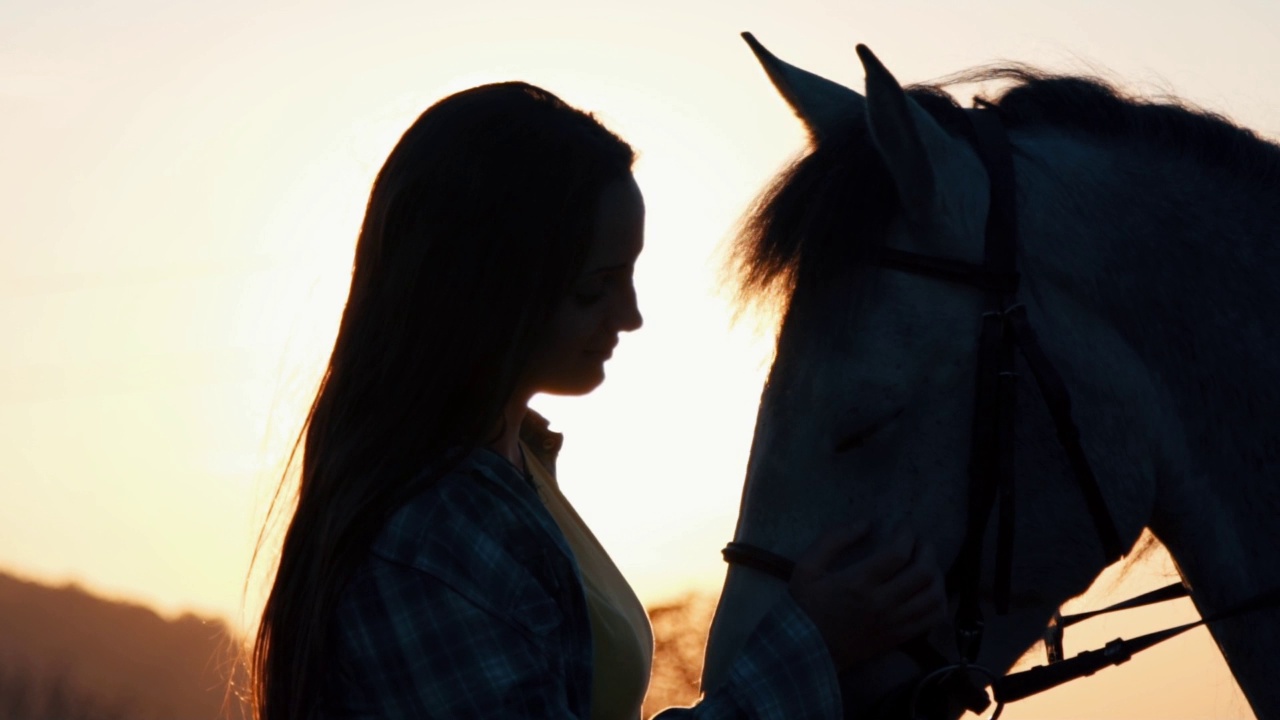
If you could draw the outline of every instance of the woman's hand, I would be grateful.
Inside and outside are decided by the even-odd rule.
[[[792,597],[820,630],[838,670],[885,653],[908,640],[921,635],[947,619],[947,606],[943,579],[931,549],[905,530],[886,535],[874,531],[866,522],[826,530],[799,558],[788,587]]]

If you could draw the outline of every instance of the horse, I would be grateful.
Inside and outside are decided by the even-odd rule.
[[[953,572],[974,520],[989,513],[972,505],[966,469],[972,462],[983,322],[1006,315],[981,288],[882,261],[888,252],[984,269],[989,210],[995,214],[994,175],[965,122],[975,112],[997,118],[1007,140],[1013,199],[1007,212],[1017,229],[1015,304],[1066,392],[1081,455],[1096,472],[1095,502],[1089,502],[1054,409],[1045,404],[1028,360],[1010,355],[1001,379],[1009,388],[1009,471],[1017,490],[997,493],[1014,510],[986,524],[974,543],[982,558],[972,582],[985,627],[973,664],[997,681],[1044,634],[1063,602],[1084,592],[1104,568],[1132,550],[1145,528],[1168,549],[1184,585],[1257,717],[1280,719],[1280,612],[1275,602],[1234,613],[1280,584],[1280,254],[1280,145],[1179,99],[1134,96],[1099,78],[1051,74],[1018,64],[964,71],[936,85],[902,86],[867,47],[856,47],[866,74],[865,95],[780,60],[744,33],[772,82],[810,132],[809,150],[762,191],[730,253],[741,302],[772,307],[780,317],[772,365],[761,396],[734,542],[793,559],[823,527],[861,517],[912,528]],[[719,686],[759,619],[786,589],[785,583],[753,567],[730,565],[710,631],[702,679],[704,692]],[[848,717],[880,717],[888,698],[923,672],[910,654],[896,651],[844,673],[839,684]],[[947,90],[968,83],[995,83],[997,92],[963,109]],[[929,639],[951,659],[958,655],[947,627]],[[1006,588],[998,588],[1002,564],[989,560],[1003,550]]]

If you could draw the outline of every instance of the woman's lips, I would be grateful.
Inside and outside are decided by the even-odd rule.
[[[606,359],[610,358],[614,349],[618,343],[616,341],[611,344],[602,348],[588,349],[584,352],[591,356]]]

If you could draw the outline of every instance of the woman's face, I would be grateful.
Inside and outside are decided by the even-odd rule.
[[[588,393],[604,381],[604,362],[609,359],[621,333],[638,329],[642,323],[633,282],[634,265],[643,247],[644,207],[642,194],[630,174],[607,185],[600,197],[594,231],[582,271],[552,314],[549,330],[535,351],[526,377],[530,393],[577,395]]]

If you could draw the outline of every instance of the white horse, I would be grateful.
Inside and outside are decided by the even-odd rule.
[[[1008,68],[966,76],[1008,84],[995,100],[1013,150],[1017,195],[1019,301],[1070,393],[1072,412],[1125,551],[1147,527],[1169,549],[1201,615],[1224,611],[1280,586],[1280,148],[1219,117],[1176,103],[1127,97],[1100,81]],[[735,252],[744,297],[780,301],[784,312],[774,363],[762,396],[735,540],[794,558],[822,527],[856,516],[909,525],[933,544],[944,567],[955,561],[965,532],[977,341],[984,308],[981,291],[864,261],[879,247],[981,263],[989,196],[985,166],[953,121],[958,111],[939,88],[903,89],[865,47],[858,47],[867,76],[865,96],[777,60],[747,36],[774,83],[811,132],[811,152],[778,178],[761,199]],[[1010,612],[1001,616],[990,607],[996,522],[989,523],[981,580],[987,629],[977,664],[1002,674],[1039,638],[1059,605],[1086,590],[1107,563],[1101,541],[1035,384],[1018,365],[1015,470],[1017,489]],[[1280,609],[1271,607],[1210,624],[1210,631],[1258,718],[1280,718]],[[731,565],[712,627],[703,676],[704,690],[718,686],[749,633],[786,584],[752,568]],[[895,652],[842,678],[846,712],[856,718],[921,672],[905,654]]]

